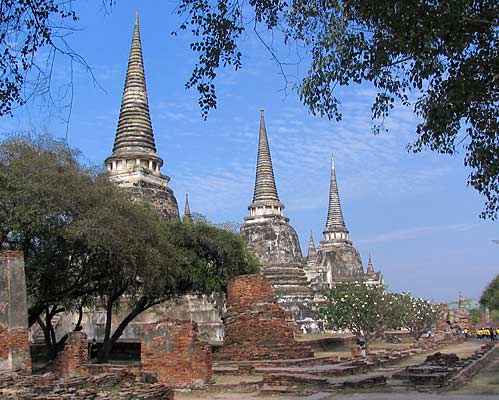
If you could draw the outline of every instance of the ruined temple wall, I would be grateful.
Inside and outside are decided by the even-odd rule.
[[[314,352],[308,347],[294,340],[294,328],[293,323],[287,320],[285,310],[277,305],[272,288],[265,276],[261,275],[247,275],[234,278],[229,285],[228,292],[228,308],[224,319],[226,330],[226,335],[223,346],[215,355],[216,359],[228,360],[290,359],[312,357]]]
[[[246,222],[241,228],[241,233],[248,243],[248,250],[255,254],[259,261],[265,263],[279,263],[302,262],[302,255],[297,233],[292,226],[288,223],[287,218],[276,216],[266,218],[260,222],[252,222],[248,217]]]
[[[27,302],[24,263],[23,253],[14,251],[4,251],[0,253],[0,370],[18,371],[27,373],[31,372],[30,335],[28,328]]]
[[[330,244],[326,242],[322,242],[317,250],[317,257],[316,262],[317,268],[327,271],[328,282],[331,283],[339,281],[357,280],[363,280],[364,276],[364,272],[360,255],[358,251],[350,244]]]
[[[214,303],[223,303],[223,300],[218,301],[207,296],[203,295],[186,295],[175,301],[166,302],[153,307],[137,316],[125,329],[120,339],[121,342],[140,342],[144,327],[148,324],[166,319],[177,320],[191,320],[197,323],[199,337],[205,340],[219,341],[223,340],[224,328],[221,316],[223,310],[219,310]],[[106,314],[104,309],[85,310],[82,322],[83,328],[90,340],[95,339],[101,343],[104,337]],[[113,315],[113,320],[112,331],[125,317],[127,312],[127,308],[124,304],[120,310]],[[71,315],[65,318],[71,318],[74,324],[77,319],[77,315]]]
[[[78,331],[74,331],[69,333],[67,340],[62,351],[59,352],[54,363],[55,370],[57,375],[63,377],[85,376],[89,374],[86,364],[89,362],[89,356],[87,336],[84,332]]]
[[[211,348],[208,344],[199,340],[196,323],[188,321],[180,321],[167,320],[149,324],[144,330],[141,343],[141,363],[143,372],[155,375],[158,382],[174,387],[196,387],[202,385],[211,378],[212,372]]]

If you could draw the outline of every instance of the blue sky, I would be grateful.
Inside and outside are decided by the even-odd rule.
[[[74,100],[69,126],[63,120],[69,111],[64,107],[48,109],[35,102],[16,111],[14,116],[0,119],[0,131],[32,131],[65,137],[67,127],[70,146],[79,148],[90,163],[100,165],[112,150],[126,70],[135,10],[140,9],[141,34],[151,114],[158,152],[165,162],[162,172],[171,177],[170,184],[182,208],[185,192],[189,193],[191,210],[204,214],[214,222],[234,221],[242,222],[252,198],[259,124],[259,108],[264,108],[278,191],[288,217],[300,236],[302,248],[306,251],[310,229],[314,232],[316,245],[321,238],[326,217],[330,166],[330,157],[334,154],[343,212],[351,237],[365,262],[370,252],[376,269],[381,269],[390,288],[441,301],[455,300],[460,290],[465,297],[478,297],[484,287],[498,272],[499,246],[492,243],[492,239],[499,239],[496,223],[478,219],[484,199],[465,183],[469,172],[463,165],[462,154],[452,157],[429,153],[411,154],[406,151],[406,145],[414,140],[416,120],[410,109],[397,108],[386,123],[389,133],[374,137],[371,132],[370,108],[375,91],[368,85],[352,86],[337,92],[342,101],[343,122],[338,123],[310,116],[292,90],[282,91],[285,85],[277,66],[256,38],[249,34],[242,39],[243,69],[237,73],[229,70],[221,72],[217,81],[218,109],[210,113],[208,121],[203,121],[197,103],[197,94],[184,88],[196,58],[189,48],[189,37],[169,35],[181,22],[174,12],[175,2],[141,1],[120,1],[108,15],[99,7],[100,1],[85,2],[76,9],[81,19],[77,31],[68,38],[69,43],[88,63],[102,89],[96,86],[83,68],[74,67]],[[61,94],[70,76],[68,60],[58,57],[52,87],[54,96]],[[287,71],[302,77],[306,69],[306,57],[301,64]],[[281,49],[280,56],[286,59],[289,49]],[[64,105],[67,97],[58,104]]]

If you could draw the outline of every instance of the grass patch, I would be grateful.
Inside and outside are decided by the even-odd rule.
[[[499,351],[496,350],[487,364],[487,365],[477,372],[468,382],[465,386],[454,391],[452,391],[452,394],[473,394],[490,395],[499,394]]]

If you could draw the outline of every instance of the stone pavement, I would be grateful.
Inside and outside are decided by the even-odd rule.
[[[409,393],[373,393],[351,394],[346,394],[336,395],[329,397],[324,397],[320,400],[493,400],[491,399],[497,400],[497,395],[452,395],[444,394],[440,395],[434,394],[426,394],[414,392]],[[290,399],[278,399],[281,400],[292,400]]]
[[[368,393],[346,394],[335,394],[320,392],[312,395],[304,396],[280,396],[270,398],[273,400],[498,400],[497,395],[445,395],[427,394],[414,392],[406,393]],[[253,393],[210,393],[210,397],[201,397],[205,399],[216,400],[260,400],[264,399],[260,395]],[[192,393],[175,393],[175,400],[190,400],[199,399],[198,394]]]

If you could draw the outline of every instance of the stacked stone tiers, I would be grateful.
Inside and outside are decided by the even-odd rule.
[[[140,35],[138,14],[136,14],[134,29],[132,40],[125,84],[113,152],[113,158],[123,154],[134,154],[143,155],[148,152],[156,162],[162,165],[162,161],[156,154],[156,149],[149,110],[142,50]]]
[[[287,218],[278,216],[266,217],[263,221],[251,222],[252,217],[246,217],[246,223],[241,227],[241,232],[247,241],[249,250],[255,254],[259,261],[261,273],[267,278],[275,292],[278,304],[286,310],[300,327],[304,325],[316,324],[317,316],[314,303],[314,294],[307,282],[307,278],[303,268],[302,256],[297,234],[293,227],[289,223]],[[307,331],[313,328],[306,325]]]
[[[265,111],[261,110],[257,163],[253,201],[248,207],[251,216],[276,215],[283,215],[284,206],[279,200],[274,175],[269,144],[265,125],[264,112]]]
[[[288,312],[299,326],[308,325],[317,319],[316,305],[314,301],[314,293],[308,284],[306,275],[302,267],[302,263],[288,263],[284,264],[280,264],[260,265],[260,272],[265,276],[271,285],[275,294],[278,304]]]
[[[313,357],[313,352],[309,346],[303,345],[294,340],[293,323],[288,321],[284,309],[277,304],[270,284],[264,275],[248,275],[235,278],[228,287],[228,307],[224,320],[226,333],[223,346],[219,352],[215,353],[216,358],[220,360],[234,360],[291,359]]]
[[[163,217],[169,220],[179,217],[178,205],[172,190],[168,187],[169,177],[161,173],[163,161],[156,152],[156,148],[149,109],[140,35],[138,13],[136,16],[127,72],[113,151],[112,155],[105,160],[110,176],[111,181],[128,190],[134,198],[150,202],[156,207]]]

